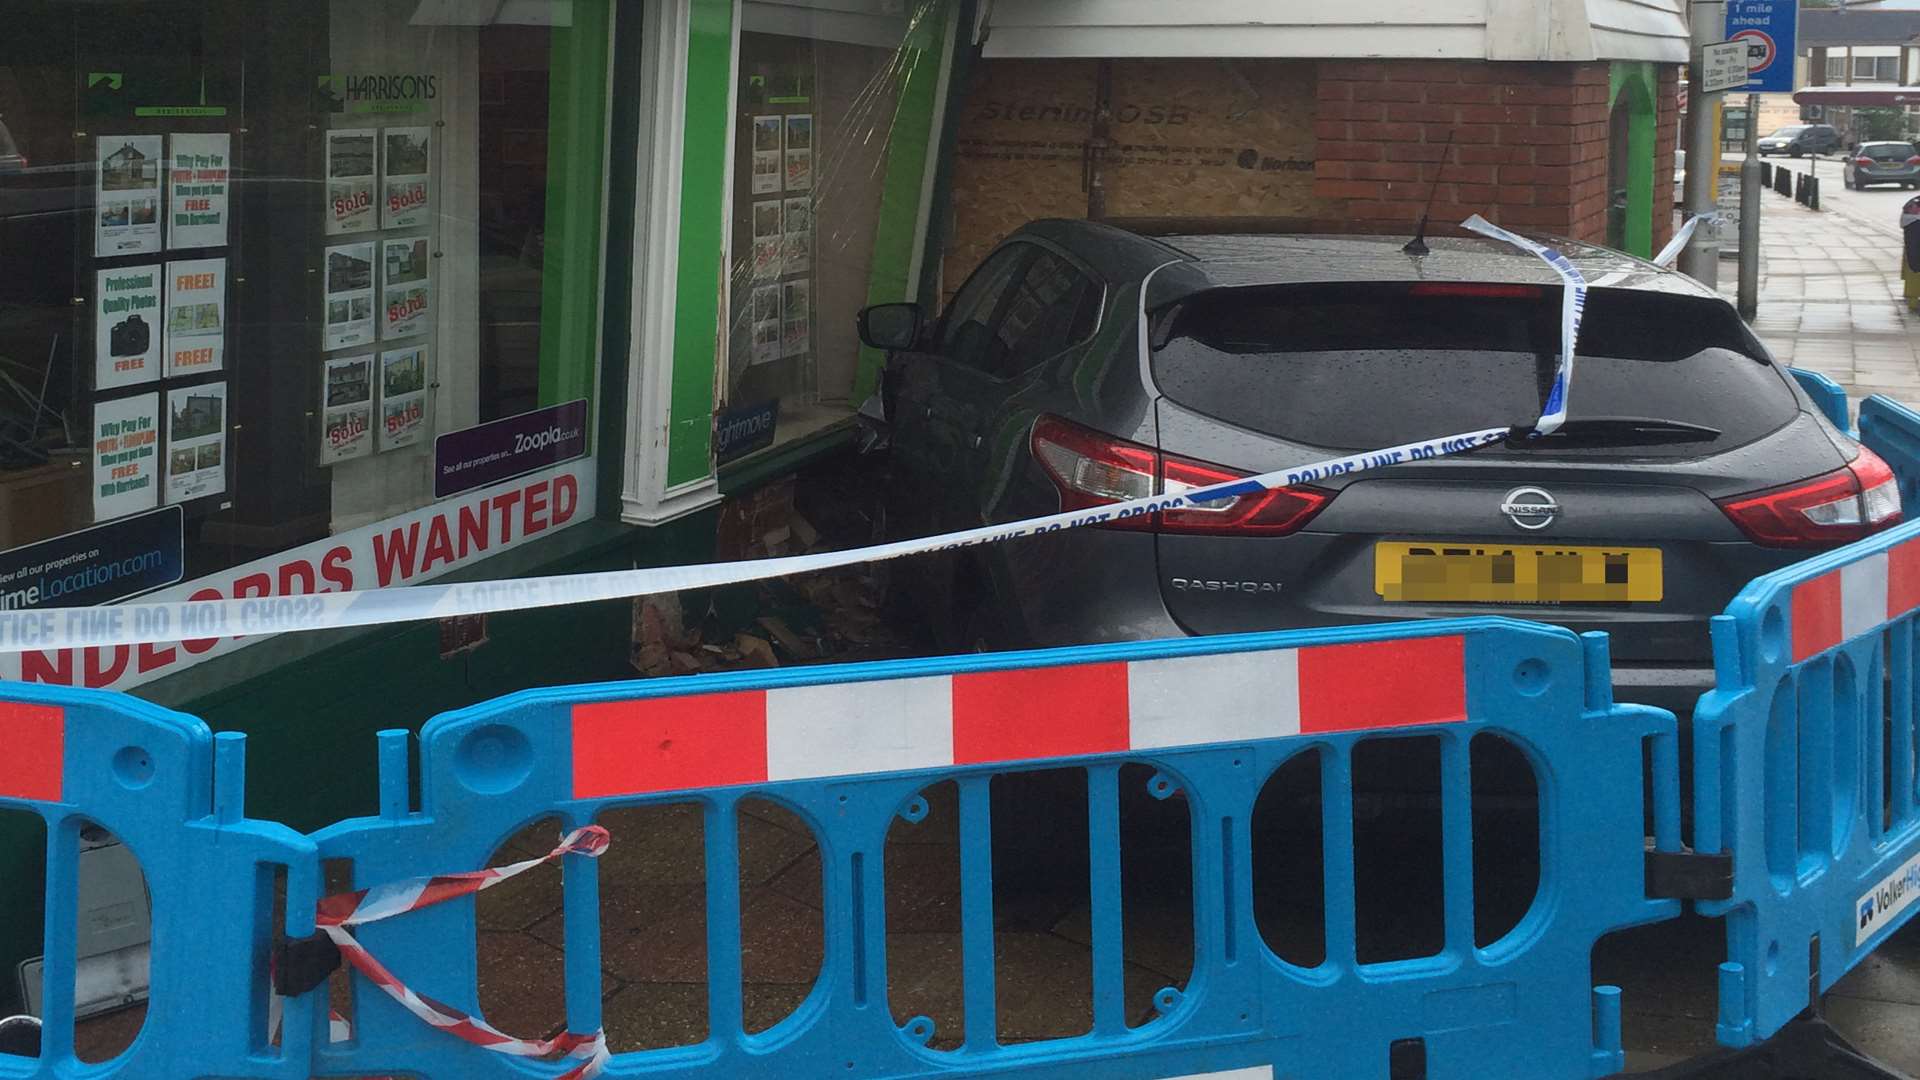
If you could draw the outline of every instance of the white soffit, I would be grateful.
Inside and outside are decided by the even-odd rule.
[[[984,17],[984,54],[991,58],[1146,57],[1486,59],[1548,61],[1631,59],[1679,63],[1686,59],[1687,29],[1681,0],[1347,0],[1335,5],[1313,0],[993,0]]]

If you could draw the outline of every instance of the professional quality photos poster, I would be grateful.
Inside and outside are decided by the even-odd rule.
[[[159,264],[100,269],[95,272],[95,348],[94,387],[96,391],[140,384],[160,377],[163,336],[163,267]]]
[[[167,246],[172,249],[215,247],[227,244],[230,205],[231,135],[221,134],[176,134],[171,136],[167,191]]]
[[[219,382],[173,389],[168,392],[168,416],[166,470],[167,480],[166,501],[172,503],[225,492],[225,468],[227,383]]]
[[[109,135],[95,139],[95,257],[107,258],[161,251],[162,237],[159,215],[163,156],[163,137],[158,135],[127,136]]]
[[[377,134],[374,129],[345,129],[326,132],[326,234],[334,235],[373,230],[377,222],[374,187]]]
[[[166,264],[167,300],[165,327],[164,375],[169,378],[215,372],[223,369],[226,323],[227,259],[180,260]]]

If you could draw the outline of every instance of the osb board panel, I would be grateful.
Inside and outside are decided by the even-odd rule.
[[[996,244],[1022,224],[1043,217],[1085,218],[1088,200],[1083,187],[1084,151],[1092,129],[1098,61],[993,60],[974,64],[957,137],[952,186],[953,227],[943,265],[943,293],[949,297]]]
[[[1105,171],[1109,217],[1313,217],[1331,207],[1313,195],[1314,135],[1318,76],[1312,62],[1200,60],[1128,60],[1114,63],[1114,148]]]
[[[1308,61],[1117,60],[1112,63],[1112,130],[1103,168],[1108,218],[1316,218],[1340,209],[1313,195],[1316,68]],[[1083,162],[1094,127],[1099,61],[988,60],[975,65],[960,125],[953,177],[953,229],[943,268],[943,290],[949,297],[991,248],[1020,225],[1039,217],[1085,217],[1089,209]]]

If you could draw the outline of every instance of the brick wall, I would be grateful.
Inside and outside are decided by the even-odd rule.
[[[1416,221],[1431,190],[1436,231],[1477,212],[1498,224],[1604,243],[1606,233],[1609,69],[1607,63],[1423,62],[1360,63],[1327,61],[1319,64],[1314,194],[1345,203],[1345,215],[1359,228],[1384,230]],[[1665,158],[1672,161],[1670,135]]]
[[[1656,133],[1653,201],[1652,248],[1656,253],[1671,239],[1674,229],[1674,197],[1673,166],[1679,131],[1678,88],[1678,66],[1662,65],[1657,83],[1657,129]]]

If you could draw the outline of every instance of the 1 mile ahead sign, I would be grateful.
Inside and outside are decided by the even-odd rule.
[[[1732,41],[1742,42],[1746,47],[1749,78],[1743,89],[1753,93],[1792,92],[1794,88],[1794,64],[1798,9],[1798,0],[1728,0],[1726,15],[1727,36]]]

